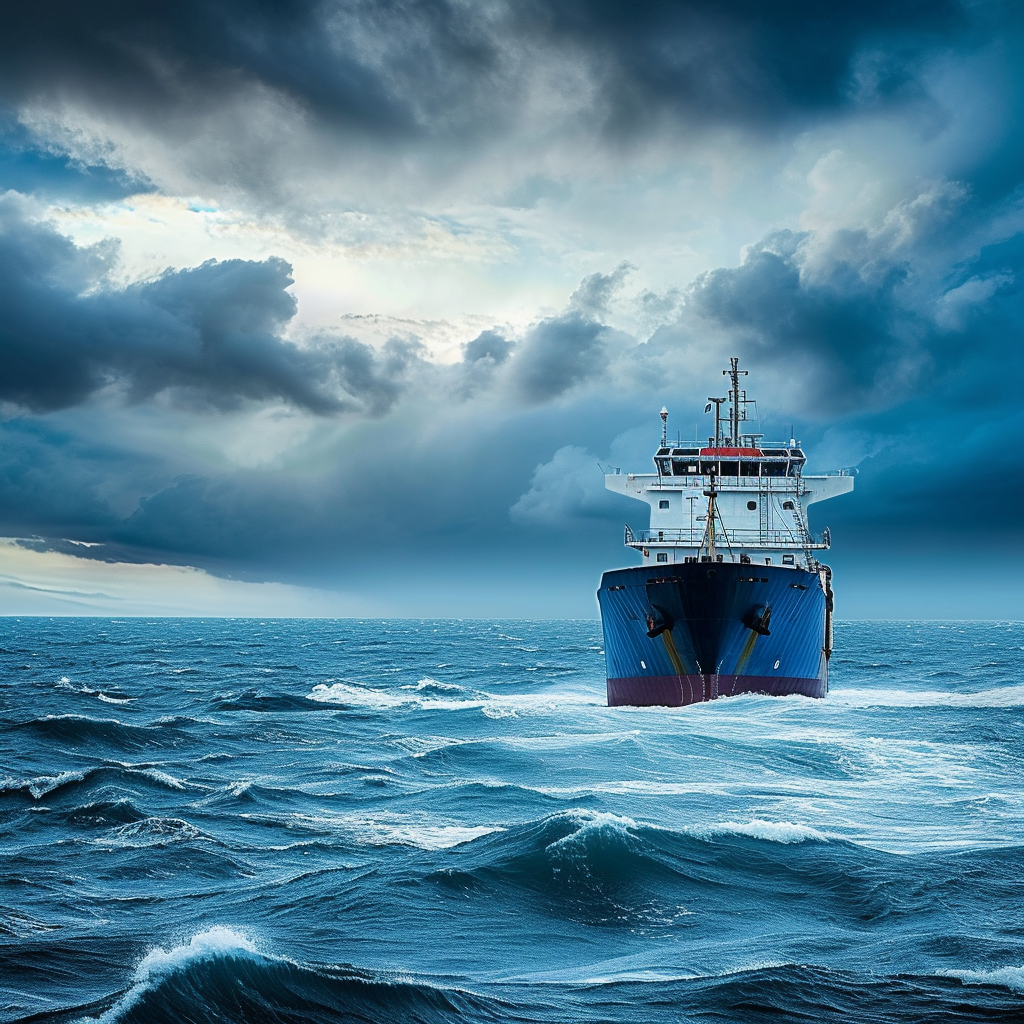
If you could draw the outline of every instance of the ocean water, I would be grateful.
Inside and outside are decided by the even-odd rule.
[[[848,623],[838,626],[830,695],[824,700],[746,696],[683,709],[606,708],[600,626],[596,621],[5,620],[0,621],[0,1017],[6,1021],[541,1022],[586,1021],[1022,1021],[1024,1009],[1024,625],[1009,623]]]

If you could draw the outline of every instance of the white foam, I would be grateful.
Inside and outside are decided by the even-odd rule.
[[[305,828],[320,832],[329,831],[340,833],[348,840],[360,845],[377,847],[396,846],[408,846],[430,851],[452,848],[492,833],[506,831],[502,826],[449,824],[441,823],[417,814],[400,814],[380,815],[370,818],[355,814],[335,815],[324,814],[314,815],[298,813],[282,816],[260,813],[244,813],[239,816],[247,820],[285,823],[289,828]]]
[[[1024,967],[1017,967],[1009,966],[988,971],[950,970],[941,970],[937,972],[940,976],[956,978],[965,984],[982,985],[991,985],[1007,988],[1017,992],[1024,992]]]
[[[444,683],[431,677],[425,677],[413,685],[403,686],[401,689],[421,691],[425,689],[430,689],[453,693],[460,692],[466,692],[464,687],[454,684]]]
[[[140,769],[128,768],[127,771],[140,774],[148,777],[174,790],[183,791],[189,788],[185,783],[170,774],[160,770],[152,768]]]
[[[728,978],[770,969],[792,966],[786,962],[766,960],[753,963],[743,967],[728,969],[721,972],[701,973],[671,973],[648,970],[630,971],[581,979],[580,984],[591,985],[616,985],[624,982],[643,983],[670,983],[682,981],[698,981]]]
[[[654,796],[707,795],[728,795],[737,787],[722,783],[667,783],[641,779],[599,782],[588,785],[572,787],[559,787],[543,786],[522,788],[548,796],[572,798],[597,794]]]
[[[83,781],[87,773],[84,769],[77,771],[67,771],[54,776],[42,776],[31,779],[17,779],[9,776],[0,781],[0,792],[13,792],[18,790],[25,789],[37,800],[67,783]]]
[[[129,849],[137,849],[186,841],[201,840],[216,842],[212,838],[197,827],[182,819],[158,817],[151,817],[117,826],[111,829],[101,838],[96,840],[97,845],[112,846]]]
[[[353,830],[364,844],[377,846],[404,845],[430,851],[452,848],[472,841],[482,836],[506,830],[496,826],[475,826],[400,824],[377,821],[366,821]]]
[[[396,708],[402,705],[416,702],[416,698],[411,694],[397,693],[340,682],[329,684],[316,684],[308,695],[307,699],[323,703],[376,708],[383,709]]]
[[[103,693],[97,693],[96,696],[100,701],[117,705],[121,705],[129,703],[137,699],[129,697],[123,698],[119,698],[111,697]]]
[[[99,1024],[112,1024],[138,1003],[144,994],[157,986],[162,979],[194,963],[230,956],[242,955],[263,958],[253,941],[247,936],[227,927],[217,925],[194,936],[185,944],[167,950],[160,948],[150,950],[136,968],[130,989],[109,1009],[98,1018],[82,1018],[86,1021],[95,1021]]]
[[[700,828],[687,829],[691,834],[700,836],[719,835],[739,835],[776,843],[789,844],[799,843],[810,840],[828,841],[829,836],[811,827],[786,821],[780,822],[772,822],[761,819],[754,819],[749,822],[743,823],[731,821],[716,823]]]
[[[629,817],[617,815],[612,813],[575,808],[552,816],[554,820],[567,818],[577,824],[576,830],[546,846],[546,851],[557,853],[572,848],[589,835],[602,832],[610,832],[622,835],[628,835],[639,826],[637,822]]]
[[[829,695],[829,703],[855,707],[970,707],[974,708],[993,707],[1015,707],[1024,705],[1024,685],[1011,685],[970,693],[963,693],[951,691],[922,691],[883,689],[853,689],[833,688]]]
[[[521,713],[545,713],[562,711],[568,706],[604,706],[604,700],[599,695],[588,692],[547,692],[532,694],[497,695],[482,691],[471,692],[426,678],[413,689],[403,687],[400,692],[375,688],[347,682],[315,685],[306,698],[321,703],[389,710],[395,709],[461,711],[478,710],[490,718],[514,717]],[[429,692],[453,690],[468,694],[463,699]]]

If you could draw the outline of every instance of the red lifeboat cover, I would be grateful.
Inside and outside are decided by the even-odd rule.
[[[719,447],[721,448],[702,448],[700,451],[700,458],[721,458],[762,457],[762,453],[759,449],[749,448]]]

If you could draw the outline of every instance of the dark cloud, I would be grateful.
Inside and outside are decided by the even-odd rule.
[[[751,370],[749,386],[767,420],[762,429],[787,438],[793,421],[821,470],[860,463],[856,498],[813,509],[817,523],[836,522],[858,546],[954,545],[984,521],[1010,545],[1024,540],[1020,519],[1008,512],[1024,503],[1024,452],[1011,442],[1024,424],[1019,394],[1024,364],[1024,233],[1018,230],[1017,203],[984,205],[960,190],[929,192],[904,203],[874,231],[776,232],[748,248],[741,265],[702,274],[686,291],[681,317],[627,357],[656,352],[659,370],[675,361],[680,380],[689,354],[708,347],[724,356],[738,354]],[[954,490],[965,484],[971,496],[960,500]]]
[[[688,315],[708,320],[729,340],[738,353],[757,362],[790,366],[793,376],[807,383],[834,411],[839,401],[845,411],[862,406],[878,383],[878,376],[898,363],[914,340],[915,311],[900,302],[899,293],[910,271],[899,259],[875,270],[868,280],[862,274],[863,267],[841,258],[832,260],[811,279],[805,273],[801,244],[808,238],[788,231],[774,234],[751,248],[740,267],[714,270],[698,279],[687,293]]]
[[[514,345],[495,330],[488,330],[483,332],[463,347],[464,359],[466,363],[476,363],[482,360],[488,360],[496,365],[503,363],[510,355]]]
[[[572,311],[560,316],[546,319],[537,324],[527,333],[510,366],[514,383],[527,402],[538,403],[552,400],[579,384],[600,374],[607,365],[608,355],[605,343],[606,328],[598,321]]]
[[[467,4],[449,0],[340,3],[326,0],[286,0],[272,5],[254,0],[155,2],[44,0],[9,8],[0,40],[0,93],[12,109],[59,110],[71,102],[165,135],[173,145],[207,129],[209,113],[229,97],[260,91],[286,98],[320,129],[384,146],[436,140],[456,159],[451,143],[472,144],[510,131],[523,116],[531,90],[545,77],[574,75],[575,108],[568,113],[573,129],[620,139],[665,123],[736,125],[759,130],[859,105],[897,100],[920,93],[919,71],[924,55],[997,37],[1007,16],[996,0],[980,5],[952,0],[871,0],[858,4],[795,0],[767,5],[756,0],[540,0]],[[251,188],[266,171],[221,154],[217,166]]]
[[[281,337],[295,310],[290,266],[282,260],[208,262],[198,267],[166,272],[155,279],[120,289],[111,287],[106,277],[117,251],[108,245],[82,249],[53,229],[26,219],[16,199],[0,202],[0,354],[5,370],[0,382],[0,399],[39,411],[65,408],[83,402],[104,388],[117,389],[129,403],[164,395],[181,404],[229,409],[246,400],[281,400],[319,414],[355,412],[381,416],[397,400],[411,370],[423,362],[417,343],[391,339],[379,351],[350,338],[321,335],[300,346]]]
[[[685,3],[665,0],[635,4],[620,0],[580,1],[527,6],[524,21],[533,30],[540,24],[561,47],[571,43],[597,56],[604,107],[613,129],[627,134],[666,111],[698,122],[743,124],[749,126],[778,124],[796,114],[839,110],[865,98],[858,94],[867,88],[873,101],[916,93],[917,60],[931,47],[962,43],[976,22],[968,5],[951,0],[873,0],[860,4],[795,0],[767,5],[754,0]],[[865,60],[870,59],[870,81],[863,73]]]

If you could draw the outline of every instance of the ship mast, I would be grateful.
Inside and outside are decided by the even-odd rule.
[[[711,561],[715,561],[715,520],[717,512],[715,503],[717,496],[717,491],[715,485],[715,474],[711,472],[709,488],[703,491],[709,502],[708,509],[706,534],[707,540],[707,551]]]
[[[745,407],[741,416],[741,405],[745,406],[746,402],[745,391],[741,397],[739,386],[739,376],[747,375],[748,371],[739,371],[738,366],[738,357],[730,357],[730,370],[723,370],[723,374],[730,377],[731,387],[727,395],[731,401],[729,411],[731,438],[731,444],[739,448],[739,426],[741,419],[746,419]]]
[[[714,448],[720,447],[721,442],[721,405],[729,399],[724,397],[720,398],[712,397],[707,400],[715,405],[715,425]],[[710,404],[707,411],[710,411]]]

